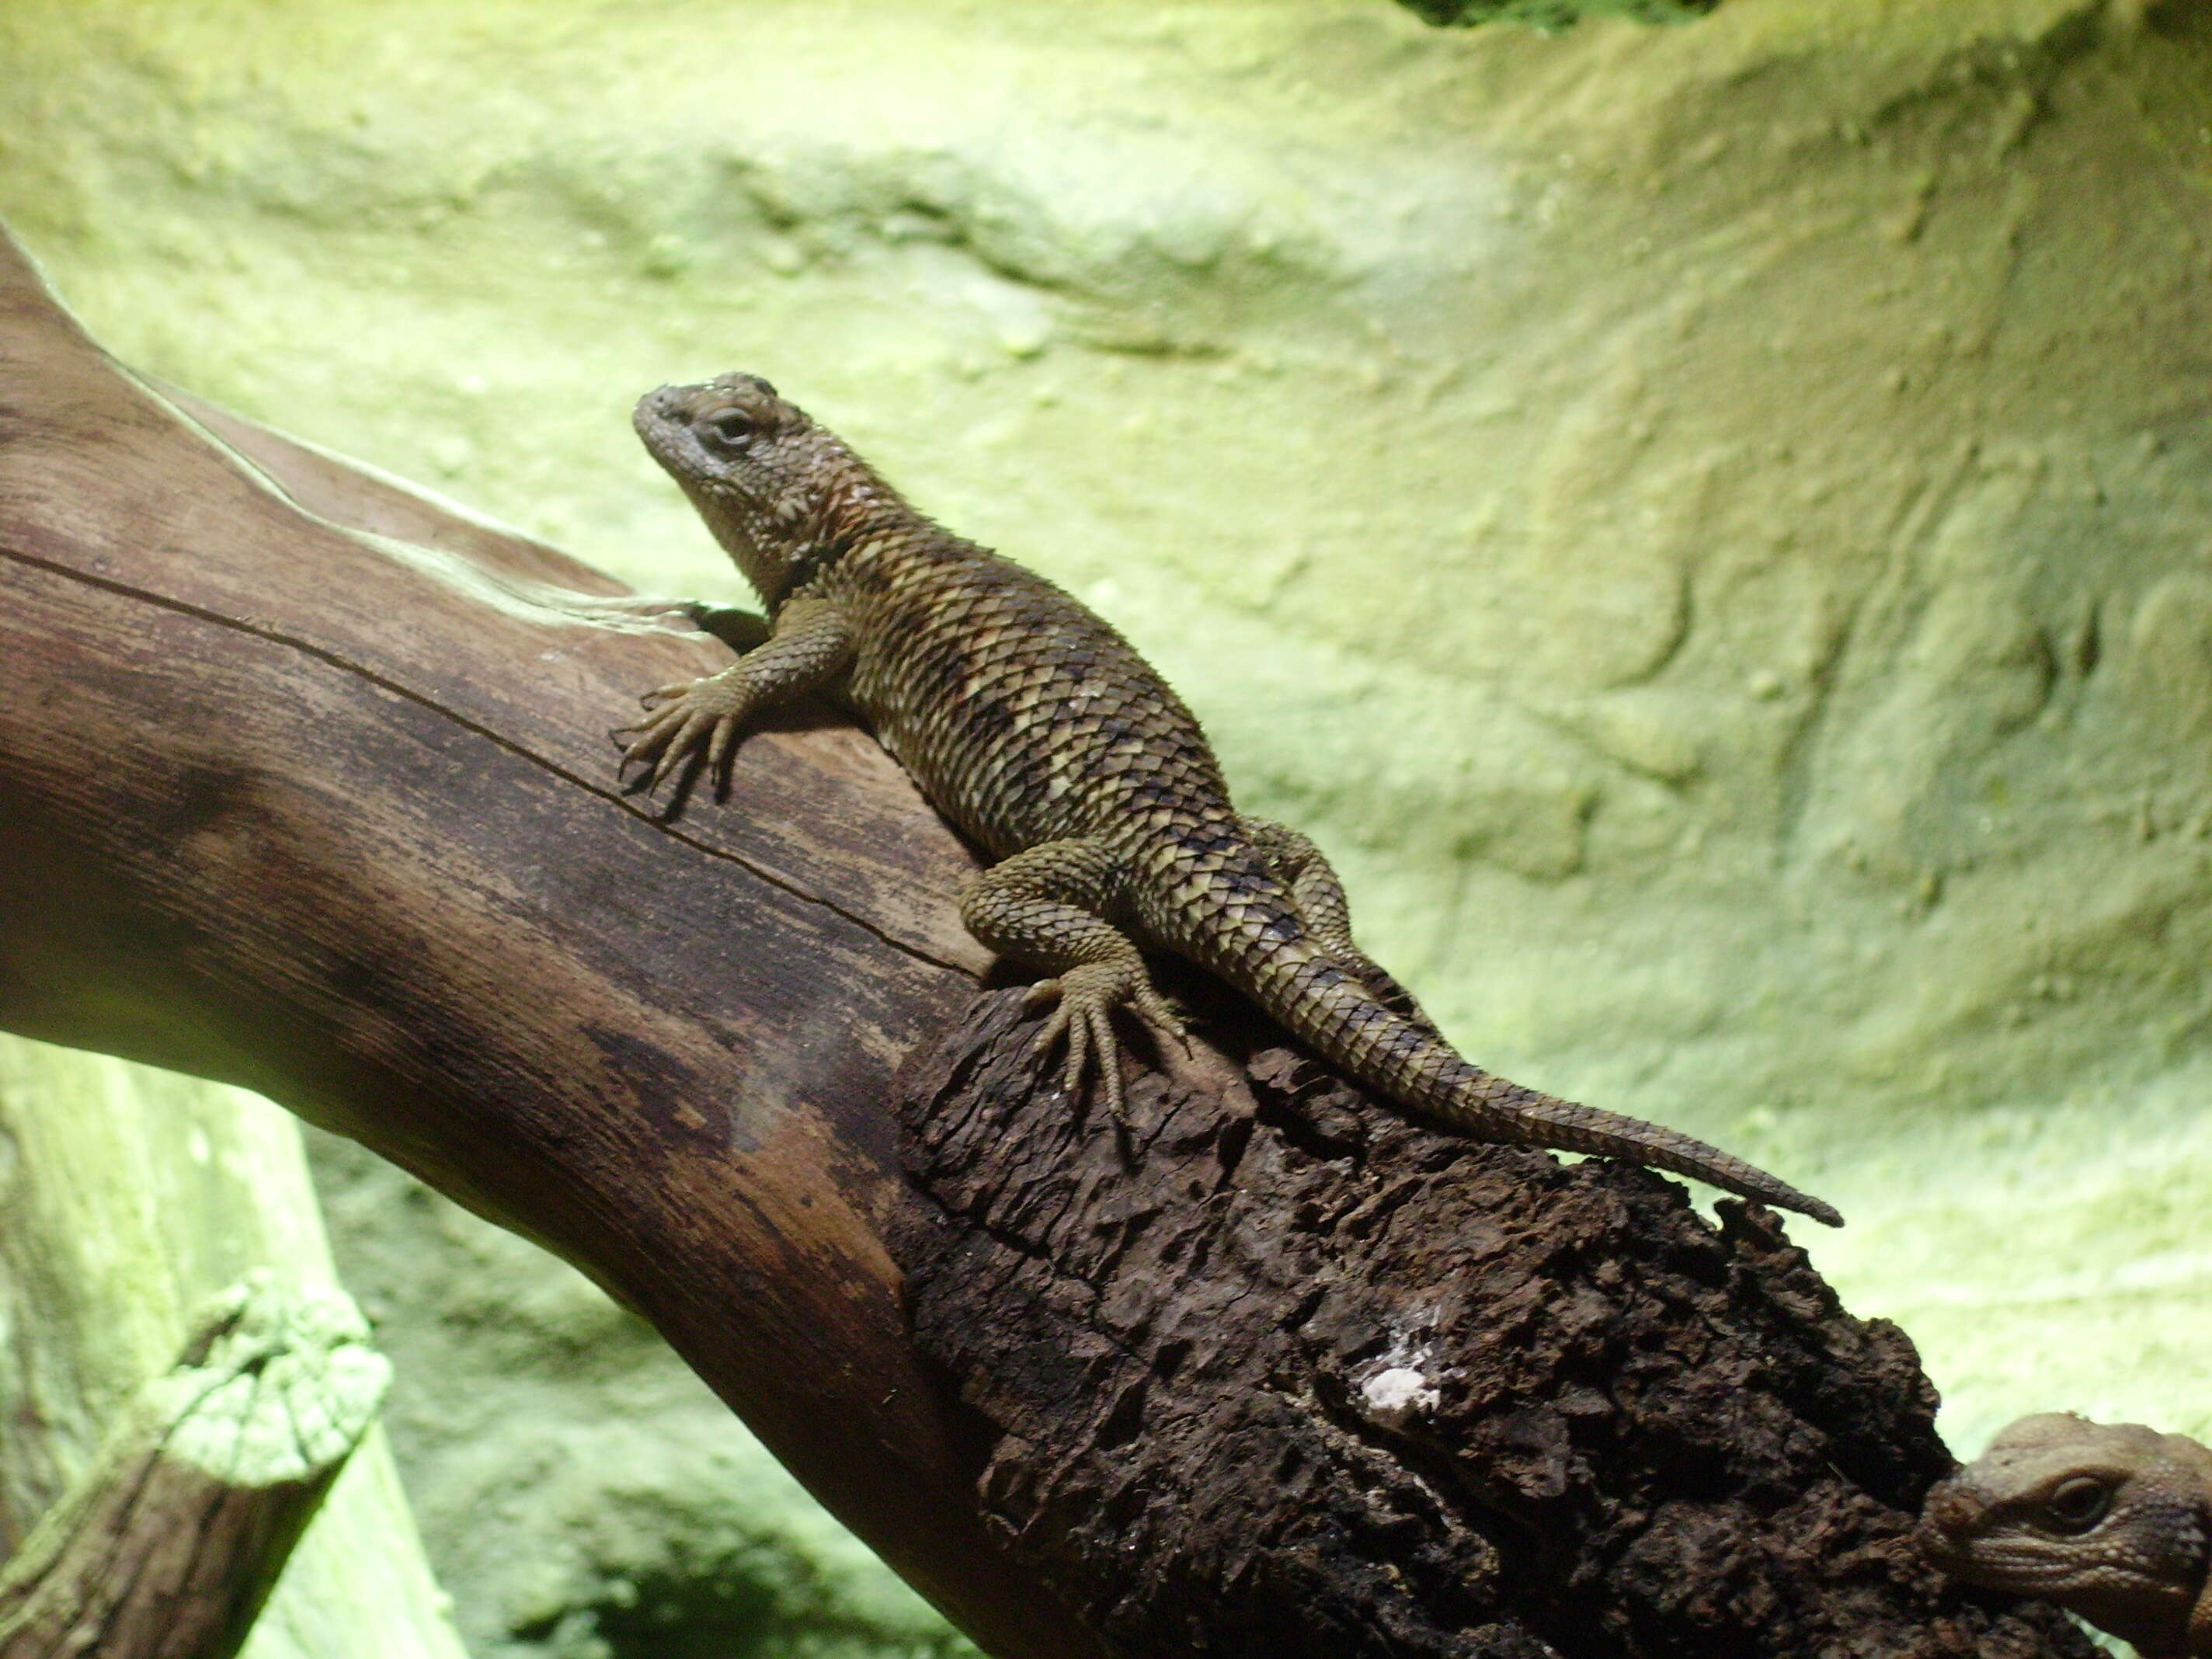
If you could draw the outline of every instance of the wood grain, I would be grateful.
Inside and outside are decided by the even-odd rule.
[[[19,249],[0,246],[0,1027],[247,1085],[368,1146],[483,1213],[548,1245],[643,1314],[819,1498],[993,1652],[1074,1659],[1102,1650],[979,1526],[975,1431],[908,1344],[882,1224],[902,1200],[886,1091],[902,1055],[964,1010],[988,961],[960,927],[954,905],[969,857],[866,735],[826,719],[763,732],[743,746],[728,805],[696,799],[676,819],[617,787],[608,733],[645,689],[720,665],[724,647],[609,605],[619,587],[560,554],[216,410],[167,398],[104,356],[46,294]]]

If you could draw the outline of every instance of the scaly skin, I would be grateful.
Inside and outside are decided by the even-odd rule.
[[[1923,1551],[1947,1571],[1970,1583],[2052,1601],[2133,1644],[2144,1659],[2206,1659],[2212,1655],[2212,1450],[2194,1440],[2136,1425],[2100,1425],[2070,1413],[2047,1413],[2021,1419],[1998,1434],[1983,1456],[1930,1491],[1917,1534]]]
[[[1451,1127],[1478,1138],[1627,1158],[1840,1225],[1833,1209],[1729,1154],[1668,1129],[1550,1097],[1484,1072],[1455,1053],[1389,977],[1352,945],[1340,883],[1310,842],[1292,830],[1237,813],[1200,725],[1171,690],[1109,625],[1053,584],[924,519],[835,437],[751,375],[651,392],[637,405],[636,428],[760,594],[774,622],[771,637],[719,674],[653,693],[624,760],[653,765],[652,785],[703,750],[709,771],[721,769],[738,732],[763,708],[812,690],[840,690],[942,811],[999,861],[963,896],[963,921],[987,946],[1042,970],[1035,1000],[1056,1002],[1038,1041],[1043,1053],[1065,1038],[1072,1095],[1095,1063],[1117,1116],[1121,1082],[1109,1016],[1123,1006],[1171,1035],[1181,1027],[1148,975],[1139,946],[1176,952],[1224,979],[1347,1075]]]

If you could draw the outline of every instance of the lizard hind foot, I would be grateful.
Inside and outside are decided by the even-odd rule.
[[[1095,1060],[1109,1112],[1116,1123],[1127,1127],[1124,1082],[1111,1018],[1115,1008],[1129,1008],[1150,1026],[1176,1040],[1188,1053],[1189,1042],[1181,1014],[1153,986],[1140,963],[1084,963],[1032,986],[1023,1000],[1026,1008],[1053,1007],[1032,1048],[1032,1056],[1041,1064],[1065,1038],[1068,1048],[1062,1087],[1072,1101],[1080,1101],[1088,1073]]]

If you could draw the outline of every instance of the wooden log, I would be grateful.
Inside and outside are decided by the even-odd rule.
[[[218,1298],[173,1369],[146,1383],[107,1441],[98,1461],[31,1533],[0,1575],[0,1659],[228,1659],[239,1650],[300,1535],[374,1417],[389,1379],[389,1365],[368,1346],[367,1326],[348,1299],[331,1290],[299,1291],[260,1273]]]
[[[1037,1077],[1017,991],[986,1001],[913,1068],[902,1109],[913,1175],[932,1202],[901,1224],[917,1339],[950,1369],[999,1434],[984,1485],[988,1522],[1126,1652],[1340,1659],[2016,1659],[2094,1651],[2058,1611],[1952,1583],[1917,1555],[1911,1538],[1922,1497],[1953,1463],[1933,1425],[1936,1399],[1901,1330],[1849,1316],[1767,1209],[1723,1200],[1718,1229],[1695,1212],[1680,1185],[1632,1165],[1466,1141],[1407,1121],[1283,1044],[1279,1034],[1192,975],[1175,990],[1202,1012],[1218,1051],[1143,1074],[1131,1090],[1127,1128],[1071,1116]]]
[[[900,1197],[888,1084],[901,1056],[965,1008],[988,961],[959,927],[954,896],[973,864],[892,763],[849,725],[794,719],[744,744],[729,807],[669,816],[617,787],[608,728],[630,717],[640,691],[726,662],[726,647],[606,605],[620,586],[556,551],[231,417],[168,400],[106,357],[46,293],[20,249],[0,253],[0,1028],[246,1085],[368,1145],[476,1210],[556,1249],[646,1316],[820,1498],[984,1645],[1000,1655],[1079,1659],[1102,1650],[979,1526],[975,1431],[908,1343],[880,1222]]]

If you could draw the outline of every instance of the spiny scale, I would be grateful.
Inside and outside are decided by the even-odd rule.
[[[1067,1086],[1079,1091],[1094,1059],[1117,1115],[1121,1087],[1109,1016],[1121,1006],[1174,1032],[1175,1017],[1152,985],[1138,946],[1179,952],[1229,981],[1344,1073],[1441,1122],[1480,1138],[1628,1158],[1840,1225],[1833,1209],[1732,1156],[1671,1130],[1546,1096],[1489,1074],[1462,1059],[1350,938],[1340,884],[1319,853],[1297,831],[1237,814],[1198,722],[1146,661],[1104,621],[1051,583],[924,519],[836,438],[755,377],[738,374],[651,393],[638,404],[636,428],[762,595],[774,621],[773,637],[718,675],[656,692],[624,759],[653,764],[654,781],[703,745],[715,766],[747,720],[772,702],[839,686],[940,810],[1000,860],[963,896],[963,918],[982,943],[1042,971],[1037,1000],[1055,1000],[1042,1042],[1067,1042]]]

